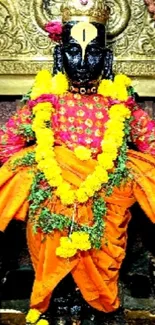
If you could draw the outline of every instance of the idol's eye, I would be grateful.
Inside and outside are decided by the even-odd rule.
[[[78,55],[80,53],[80,49],[76,46],[74,47],[73,47],[69,49],[69,53],[73,55]]]
[[[75,44],[76,45],[72,44],[71,45],[65,46],[64,51],[65,52],[71,55],[76,55],[80,54],[81,51],[79,46]]]
[[[102,53],[101,50],[101,48],[95,46],[94,48],[94,46],[91,46],[87,49],[87,53],[91,55],[95,55],[94,56],[98,55]]]

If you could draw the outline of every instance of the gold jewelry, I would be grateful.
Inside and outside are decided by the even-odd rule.
[[[62,20],[64,23],[70,21],[78,21],[87,22],[91,23],[94,22],[102,24],[105,24],[109,16],[109,9],[106,5],[104,0],[88,0],[88,1],[84,3],[83,1],[77,0],[66,0],[61,7],[62,16]]]

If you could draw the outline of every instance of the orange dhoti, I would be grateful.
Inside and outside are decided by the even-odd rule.
[[[27,223],[27,235],[28,245],[35,272],[35,278],[31,298],[31,307],[36,308],[43,312],[47,309],[53,289],[70,271],[85,300],[93,307],[101,311],[108,312],[113,311],[119,307],[118,288],[118,280],[120,267],[125,255],[127,240],[127,229],[130,218],[130,213],[128,209],[135,201],[138,201],[150,219],[155,223],[155,159],[149,155],[138,153],[134,151],[128,151],[128,164],[133,178],[119,187],[114,189],[112,195],[108,197],[104,197],[107,204],[107,213],[104,217],[105,225],[102,241],[102,246],[100,250],[95,249],[85,252],[80,252],[70,259],[66,259],[56,256],[56,249],[60,243],[60,237],[63,235],[59,231],[46,235],[46,240],[42,240],[45,236],[40,230],[36,235],[33,231],[33,225],[29,220]],[[29,208],[28,199],[34,175],[36,171],[35,166],[27,167],[17,167],[14,171],[10,167],[14,160],[23,156],[29,151],[34,150],[32,147],[21,151],[13,156],[11,160],[3,165],[0,170],[0,230],[4,231],[10,220],[14,218],[20,220],[25,220]],[[57,160],[62,169],[63,178],[77,188],[88,174],[92,173],[96,165],[96,160],[90,160],[84,163],[76,158],[74,153],[66,148],[58,146],[55,150]],[[93,221],[93,216],[91,208],[91,199],[85,204],[80,204],[77,208],[77,222],[90,225]],[[72,217],[72,208],[63,206],[58,199],[54,198],[51,208],[51,212],[57,213]]]

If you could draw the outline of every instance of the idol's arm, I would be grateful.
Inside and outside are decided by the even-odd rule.
[[[34,140],[34,134],[31,128],[32,120],[32,110],[26,106],[24,106],[24,107],[18,110],[8,121],[5,125],[0,128],[0,162],[3,163],[8,160],[11,156],[13,154],[19,151],[27,145],[31,143],[32,140]]]
[[[139,150],[140,151],[144,153],[148,153],[152,155],[155,155],[155,121],[151,119],[147,112],[140,108],[139,108],[134,111],[133,111],[132,115],[133,119],[131,123],[131,137],[133,142]]]

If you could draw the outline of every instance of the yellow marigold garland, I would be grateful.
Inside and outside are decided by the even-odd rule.
[[[127,87],[129,87],[131,84],[131,79],[126,76],[122,74],[115,76],[114,81],[108,80],[102,80],[98,88],[98,94],[100,94],[106,97],[110,97],[113,99],[117,99],[121,101],[123,101],[127,100],[128,96]]]
[[[30,309],[27,315],[26,316],[26,322],[32,324],[36,323],[40,317],[41,313],[41,312],[36,309]]]
[[[52,87],[51,94],[60,95],[64,94],[68,89],[69,85],[68,86],[68,81],[65,75],[60,72],[58,72],[52,79]]]
[[[103,183],[108,183],[108,170],[112,169],[118,154],[119,149],[122,144],[124,135],[124,123],[126,119],[130,118],[130,110],[123,104],[116,104],[111,107],[109,111],[109,119],[106,125],[106,129],[102,143],[102,153],[97,156],[98,164],[93,173],[88,176],[85,181],[83,181],[77,190],[73,190],[70,185],[63,180],[60,167],[59,167],[55,158],[54,147],[54,133],[52,129],[47,127],[45,123],[50,122],[52,114],[54,110],[50,102],[37,104],[33,109],[34,118],[32,128],[36,135],[37,140],[36,155],[35,157],[38,164],[38,168],[42,171],[51,187],[57,188],[56,195],[60,197],[61,201],[64,205],[70,205],[77,201],[82,204],[87,201],[89,197],[93,196],[95,192],[100,190]],[[118,88],[115,84],[119,85],[120,92],[126,88],[126,86],[130,84],[130,79],[122,75],[116,77],[114,82],[107,80],[101,81],[98,92],[103,95],[114,97],[110,92],[112,88],[115,90],[115,95]],[[66,79],[60,72],[59,75],[54,77],[62,81],[61,84],[61,92],[66,89],[67,85]],[[75,151],[76,153],[80,151],[79,158],[84,160],[90,158],[90,152],[86,154],[86,150],[82,150],[77,148]],[[37,88],[38,86],[40,96],[40,90],[39,83],[41,79],[41,73],[36,79],[35,87],[35,97],[37,94]],[[57,82],[55,85],[55,94],[57,89],[57,95],[60,84],[56,86]],[[47,83],[49,86],[49,74],[47,74],[48,78]],[[34,97],[34,92],[32,89],[32,93]],[[43,72],[44,77],[45,72]]]
[[[85,160],[89,160],[91,157],[91,150],[81,145],[79,146],[77,146],[74,150],[74,152],[77,158],[79,158],[79,159],[84,161]]]
[[[30,96],[32,100],[34,100],[38,97],[44,94],[53,94],[60,95],[65,93],[68,89],[68,81],[65,75],[60,72],[58,72],[53,78],[48,70],[41,70],[37,75],[35,79],[34,85],[32,89],[31,94]]]
[[[56,255],[61,256],[59,257],[67,258],[72,257],[76,254],[78,250],[85,251],[89,250],[91,248],[91,244],[89,239],[89,235],[86,233],[82,231],[75,231],[68,237],[61,237],[60,241],[60,245],[56,250]]]
[[[31,92],[31,99],[34,100],[38,97],[43,94],[51,94],[52,86],[52,77],[50,72],[46,70],[41,70],[37,75],[35,79],[35,82]]]

